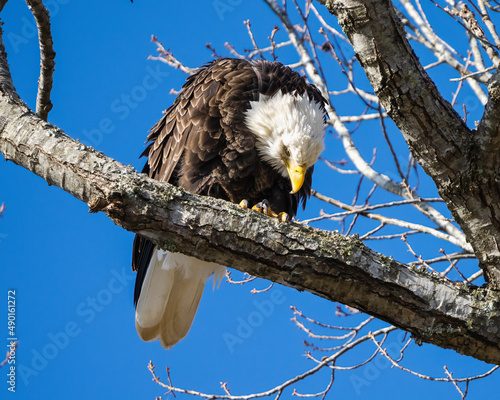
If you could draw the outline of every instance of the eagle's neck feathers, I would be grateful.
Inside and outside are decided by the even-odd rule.
[[[257,137],[256,145],[260,158],[269,164],[284,177],[288,177],[286,161],[309,167],[314,165],[324,148],[324,113],[318,103],[308,98],[307,94],[299,95],[279,91],[274,96],[260,95],[258,100],[250,102],[250,108],[246,110],[245,115],[246,127]]]

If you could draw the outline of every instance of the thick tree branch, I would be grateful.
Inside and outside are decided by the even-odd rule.
[[[358,239],[294,224],[285,224],[221,200],[193,195],[173,186],[155,181],[66,136],[62,131],[38,118],[22,103],[0,90],[0,151],[5,157],[41,176],[49,183],[60,187],[77,198],[88,203],[91,211],[104,211],[117,225],[148,237],[165,248],[237,268],[250,274],[275,281],[300,290],[305,290],[330,300],[345,303],[413,333],[417,339],[455,350],[491,363],[500,363],[500,296],[495,292],[479,288],[471,291],[401,264],[369,249]]]
[[[500,288],[500,209],[499,170],[494,165],[486,167],[479,161],[483,154],[499,150],[481,148],[473,134],[447,101],[442,98],[435,85],[425,72],[407,41],[404,30],[390,0],[327,0],[323,2],[336,17],[352,44],[360,63],[385,109],[401,130],[415,157],[423,168],[434,180],[442,197],[465,234],[485,272],[485,276],[493,288]]]
[[[41,0],[26,0],[27,3],[36,21],[38,31],[40,51],[40,73],[36,107],[36,112],[39,117],[46,121],[49,113],[53,106],[50,99],[50,95],[53,84],[53,75],[55,64],[54,58],[56,54],[53,48],[53,42],[52,38],[49,13]]]

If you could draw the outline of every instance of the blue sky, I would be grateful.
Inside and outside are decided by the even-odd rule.
[[[194,324],[187,338],[167,352],[157,343],[143,343],[135,333],[133,299],[134,274],[129,267],[133,234],[115,226],[104,214],[89,214],[87,206],[58,188],[49,186],[40,177],[0,158],[0,202],[7,206],[0,223],[0,299],[0,339],[7,336],[7,290],[16,290],[16,332],[20,343],[16,354],[17,379],[16,393],[8,393],[2,368],[1,398],[23,399],[96,398],[153,399],[165,392],[152,381],[146,364],[152,359],[159,376],[166,379],[165,366],[169,366],[174,385],[210,393],[222,393],[219,382],[226,382],[234,395],[266,390],[314,366],[303,357],[305,335],[291,323],[291,304],[324,322],[336,325],[358,323],[362,317],[343,318],[335,316],[335,305],[307,293],[302,293],[277,285],[264,294],[252,295],[250,289],[267,287],[269,282],[259,281],[243,286],[222,284],[218,291],[206,290]],[[256,38],[264,44],[277,21],[262,2],[228,0],[175,2],[128,0],[100,1],[46,0],[51,13],[56,61],[52,99],[54,106],[48,120],[81,141],[128,165],[141,169],[144,161],[139,159],[148,130],[173,101],[170,88],[180,89],[186,75],[147,58],[156,52],[150,40],[152,33],[184,63],[195,68],[212,58],[205,45],[208,41],[223,55],[226,40],[242,49],[251,47],[243,21],[250,18]],[[338,372],[329,399],[384,399],[459,398],[452,385],[431,383],[391,369],[385,360],[377,357],[371,365],[352,372]],[[22,1],[9,1],[2,14],[4,38],[15,86],[25,102],[34,110],[39,72],[38,43],[31,14]],[[488,365],[429,345],[411,346],[406,355],[407,364],[422,372],[442,376],[444,363],[458,376],[487,371]],[[314,187],[321,191],[343,188],[337,197],[349,202],[357,183],[318,164]],[[496,376],[471,384],[469,399],[485,398],[497,392]],[[323,390],[329,377],[327,371],[295,387],[302,392]],[[371,246],[402,261],[412,260],[405,249],[386,242]],[[346,157],[339,141],[328,135],[326,156],[336,161]],[[359,362],[374,349],[369,345],[341,359],[343,366]],[[362,154],[371,159],[372,137],[366,134],[360,142]],[[325,206],[313,201],[300,217],[315,216]],[[389,338],[388,348],[402,346],[400,332]],[[404,142],[390,126],[396,147],[406,149]],[[377,160],[381,172],[392,174],[382,160]],[[348,110],[349,104],[337,104],[340,113]],[[436,195],[431,184],[424,195]],[[423,184],[430,183],[421,173]]]

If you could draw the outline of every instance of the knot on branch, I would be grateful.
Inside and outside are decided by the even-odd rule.
[[[110,204],[109,201],[101,197],[94,197],[93,199],[92,197],[88,203],[89,209],[89,213],[96,213],[103,210],[106,207]]]
[[[106,199],[101,197],[93,197],[88,203],[89,209],[89,213],[96,213],[100,211],[104,211],[111,217],[124,217],[124,206],[123,201],[118,199],[114,200],[111,198]]]

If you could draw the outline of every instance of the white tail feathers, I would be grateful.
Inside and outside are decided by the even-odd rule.
[[[203,261],[178,253],[173,253],[155,248],[141,289],[136,311],[136,327],[140,337],[145,341],[159,340],[163,348],[170,348],[185,337],[191,326],[203,293],[205,284],[209,277],[214,273],[214,289],[217,281],[220,283],[225,274],[226,268],[218,264]]]

